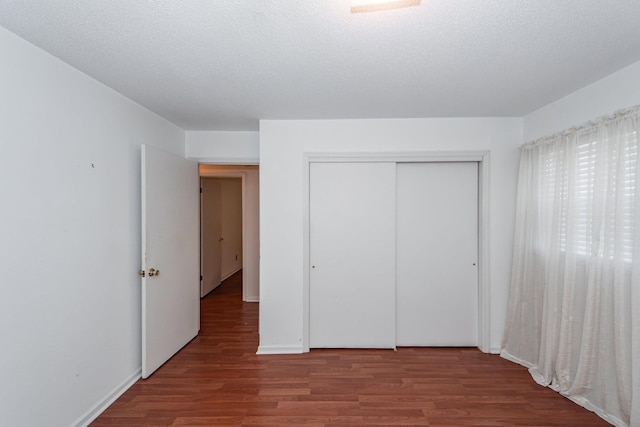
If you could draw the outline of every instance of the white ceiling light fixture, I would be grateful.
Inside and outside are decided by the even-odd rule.
[[[392,9],[396,9],[420,5],[421,0],[351,0],[351,13],[371,12]]]

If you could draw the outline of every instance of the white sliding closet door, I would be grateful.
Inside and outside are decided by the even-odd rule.
[[[395,348],[395,222],[396,164],[391,163],[310,163],[310,348]]]
[[[397,346],[477,346],[478,290],[477,260],[478,248],[478,164],[474,162],[437,163],[401,163],[397,165]]]

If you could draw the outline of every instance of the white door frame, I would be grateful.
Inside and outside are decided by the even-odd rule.
[[[391,162],[401,163],[408,162],[417,163],[440,162],[478,162],[478,348],[485,353],[490,353],[490,328],[491,322],[490,299],[490,250],[489,201],[490,151],[485,151],[466,151],[404,152],[400,153],[390,152],[350,153],[304,153],[303,165],[304,169],[303,228],[303,351],[307,353],[310,349],[309,341],[310,321],[309,315],[310,259],[310,193],[309,189],[310,181],[309,167],[310,163],[323,162]]]
[[[246,193],[245,188],[246,172],[240,171],[231,171],[227,172],[223,171],[218,171],[214,172],[208,171],[203,172],[201,171],[199,175],[200,179],[205,178],[241,178],[242,197],[241,195],[242,203],[242,242],[243,264],[243,272],[246,266],[245,261],[248,257],[247,250],[249,246],[247,241],[248,237],[246,231],[246,225],[247,221],[245,208],[246,204],[246,199],[245,201]],[[248,290],[248,285],[247,274],[243,274],[242,285],[242,300],[247,302]]]

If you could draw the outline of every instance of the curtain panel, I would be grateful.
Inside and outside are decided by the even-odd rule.
[[[598,414],[612,424],[622,426],[640,426],[640,164],[640,107],[635,107],[561,133],[526,144],[521,147],[512,274],[505,336],[501,356],[528,367],[537,383],[550,387]]]

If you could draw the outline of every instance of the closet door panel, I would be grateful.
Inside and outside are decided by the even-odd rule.
[[[478,167],[476,162],[445,162],[441,163],[405,163],[397,165],[397,346],[477,346],[478,288],[477,261],[478,251]]]
[[[310,306],[310,348],[395,348],[395,206],[396,178],[395,163],[310,163],[310,286],[309,290]]]

